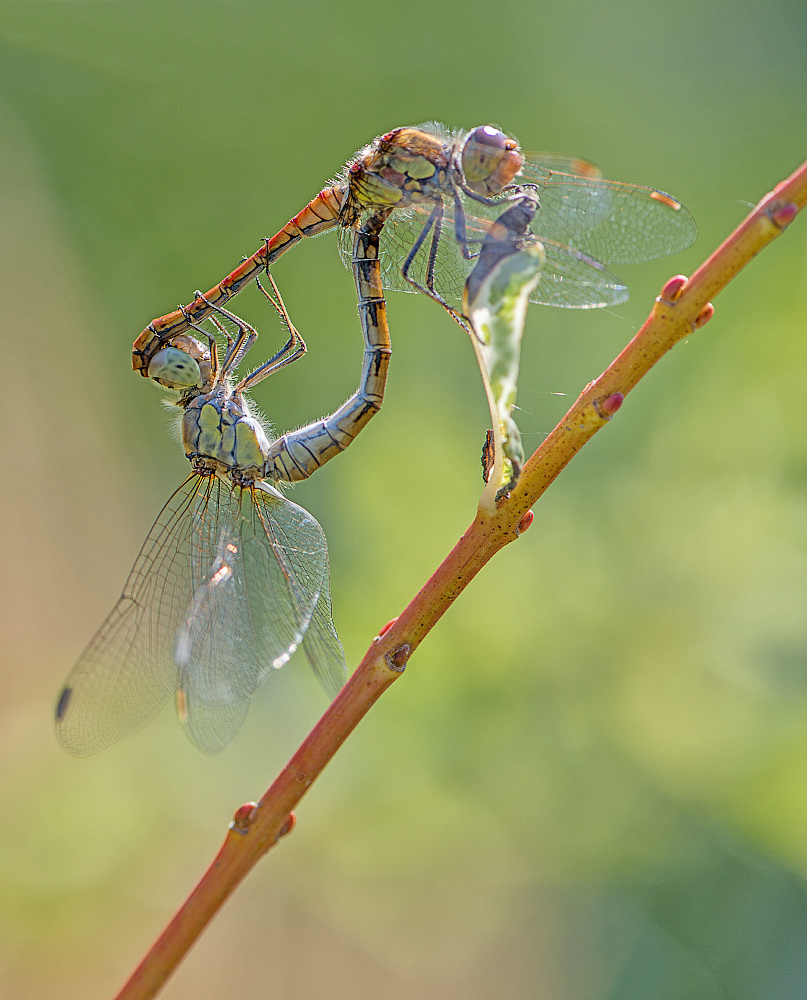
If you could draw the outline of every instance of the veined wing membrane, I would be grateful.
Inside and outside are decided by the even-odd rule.
[[[687,209],[673,196],[649,187],[605,179],[594,165],[580,159],[559,154],[525,153],[525,162],[517,179],[518,184],[536,185],[542,206],[534,224],[537,236],[566,244],[606,264],[623,264],[647,261],[678,252],[691,245],[697,234],[696,224]]]
[[[240,727],[252,694],[272,670],[282,667],[302,643],[319,608],[323,584],[327,586],[327,546],[320,525],[310,514],[263,483],[243,491],[234,525],[236,531],[222,535],[209,575],[197,592],[177,637],[181,718],[196,746],[211,754],[227,745]],[[344,655],[334,631],[334,642],[327,667],[344,681]],[[221,671],[222,664],[238,664],[239,670]]]
[[[123,593],[69,674],[59,699],[56,726],[58,739],[69,752],[84,757],[100,751],[129,736],[156,714],[177,687],[177,672],[172,655],[176,630],[192,596],[189,571],[192,515],[199,498],[200,480],[192,475],[168,501],[149,532],[127,580]]]
[[[179,692],[180,713],[192,739],[205,752],[214,752],[230,741],[241,724],[252,693],[272,669],[283,665],[301,642],[317,608],[327,567],[327,550],[321,528],[312,516],[268,487],[257,484],[252,490],[233,487],[217,478],[192,475],[169,500],[146,539],[119,600],[71,672],[59,700],[57,731],[60,741],[72,754],[84,756],[100,751],[134,732],[156,713],[175,690]],[[342,659],[332,670],[344,669]]]
[[[538,285],[530,298],[531,302],[563,308],[593,308],[615,305],[628,299],[628,289],[599,261],[578,250],[553,240],[544,240],[540,233],[541,210],[533,227],[546,251],[546,262]],[[416,290],[402,277],[401,266],[421,232],[430,214],[430,206],[418,206],[410,209],[396,211],[386,224],[382,237],[380,262],[384,287],[407,292]],[[465,259],[455,238],[453,214],[447,205],[434,263],[434,288],[446,299],[461,300],[465,282],[476,261]],[[468,201],[474,212],[490,213],[490,219],[469,213],[466,217],[466,231],[472,253],[479,249],[491,224],[503,209],[501,204],[490,208]],[[423,285],[427,285],[431,232],[410,266],[410,276]],[[350,267],[352,240],[350,230],[340,230],[340,252],[346,265]]]
[[[317,679],[330,696],[334,698],[346,681],[347,671],[344,652],[333,622],[330,590],[329,571],[327,565],[322,584],[322,589],[308,628],[303,638],[301,647]]]

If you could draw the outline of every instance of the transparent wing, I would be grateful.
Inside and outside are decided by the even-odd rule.
[[[628,300],[629,294],[627,287],[601,263],[580,251],[548,239],[540,238],[546,257],[537,288],[530,296],[530,301],[556,307],[585,309],[612,306]]]
[[[545,240],[539,234],[538,238],[546,249],[546,261],[538,286],[529,299],[533,302],[563,308],[595,308],[613,305],[626,300],[628,295],[627,287],[601,263],[583,252],[553,240]],[[416,290],[402,276],[401,267],[431,213],[427,205],[394,213],[387,222],[381,236],[380,263],[384,288],[408,292]],[[465,260],[455,236],[453,216],[447,211],[438,242],[434,270],[434,288],[446,299],[461,299],[466,279],[476,263],[475,259]],[[470,215],[466,219],[466,232],[472,252],[480,247],[492,223],[502,210],[500,205],[489,209],[492,218]],[[409,274],[422,285],[426,285],[431,238],[430,233],[411,265]],[[341,257],[349,268],[352,254],[353,230],[343,229],[339,233]],[[534,233],[540,233],[540,210],[532,227]],[[474,210],[488,211],[488,207],[474,204]]]
[[[215,753],[230,742],[242,723],[252,694],[272,670],[282,667],[303,641],[317,611],[328,566],[326,541],[319,523],[305,510],[289,501],[266,484],[257,484],[252,490],[232,491],[232,519],[218,539],[215,557],[205,578],[194,594],[187,613],[178,630],[176,644],[180,716],[192,741],[204,752]]]
[[[204,481],[192,475],[168,501],[149,532],[127,580],[122,595],[69,674],[59,698],[56,713],[56,733],[64,749],[77,756],[86,756],[104,749],[132,734],[156,714],[177,687],[177,672],[173,657],[174,637],[193,593],[192,566],[202,561],[201,542],[193,538],[196,511],[203,509],[207,498]]]
[[[333,624],[329,574],[329,568],[326,562],[320,595],[308,628],[303,639],[302,648],[316,677],[331,698],[335,696],[344,684],[347,677],[347,667],[343,648]]]
[[[560,154],[525,153],[525,165],[517,179],[519,184],[534,184],[538,190],[541,206],[535,229],[541,239],[550,239],[570,246],[606,264],[619,264],[646,261],[678,252],[693,244],[697,234],[697,227],[690,213],[676,198],[653,188],[605,179],[594,165],[575,157],[566,157]]]
[[[192,740],[204,751],[213,752],[228,744],[243,721],[251,695],[272,669],[282,666],[296,650],[318,609],[327,572],[327,548],[321,528],[313,517],[266,485],[243,491],[216,478],[192,476],[169,500],[149,533],[126,583],[123,594],[68,676],[57,705],[56,724],[58,737],[65,749],[79,757],[95,753],[132,734],[155,714],[175,690],[178,694],[178,708]],[[322,661],[331,669],[333,650],[326,646]]]

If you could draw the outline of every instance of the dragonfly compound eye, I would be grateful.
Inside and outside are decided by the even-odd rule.
[[[492,126],[479,126],[472,131],[469,136],[469,141],[483,145],[490,146],[502,151],[507,148],[508,137],[500,130]]]
[[[165,347],[158,351],[151,360],[148,369],[148,376],[167,388],[180,389],[201,386],[202,382],[199,364],[189,353],[176,347]]]
[[[519,151],[517,142],[493,126],[479,126],[469,133],[462,148],[461,163],[465,181],[472,190],[486,197],[494,196],[513,180],[523,164],[523,158]]]

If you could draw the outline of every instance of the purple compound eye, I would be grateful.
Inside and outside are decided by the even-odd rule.
[[[503,151],[507,148],[508,138],[502,131],[492,126],[477,126],[469,135],[468,140]]]
[[[496,196],[506,185],[510,184],[523,165],[523,158],[518,149],[518,143],[496,127],[488,125],[475,127],[467,136],[461,150],[460,163],[465,183],[471,191],[485,198]]]

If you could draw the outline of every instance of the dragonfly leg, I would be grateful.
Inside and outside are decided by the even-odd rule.
[[[379,237],[391,210],[383,209],[368,219],[355,235],[352,262],[358,297],[358,306],[365,347],[361,378],[357,391],[332,414],[296,431],[288,433],[272,443],[266,465],[266,475],[289,483],[305,479],[334,456],[344,451],[382,406],[391,351],[391,345],[382,286],[379,259]]]
[[[225,354],[224,365],[226,366],[229,355],[235,342],[231,334],[223,324],[212,314],[208,317],[221,336],[225,339],[228,346]],[[199,332],[207,333],[199,324],[191,317],[187,320],[191,326]],[[205,298],[198,289],[194,292],[195,298]],[[207,336],[211,343],[211,351],[215,340],[208,332]]]
[[[187,307],[180,306],[180,311],[184,317],[188,328],[191,328],[202,335],[207,341],[209,346],[211,366],[211,379],[214,383],[218,377],[219,365],[218,345],[214,336],[206,329],[200,326],[193,318]],[[193,293],[198,296],[198,292]]]
[[[479,251],[473,252],[470,248],[467,234],[466,215],[462,202],[456,189],[454,195],[455,231],[455,238],[460,247],[464,259],[469,260],[473,259],[478,256]]]
[[[267,276],[274,292],[274,296],[264,288],[259,279],[255,279],[260,290],[273,307],[290,334],[288,341],[276,354],[239,383],[234,392],[238,393],[245,392],[281,368],[301,358],[307,351],[307,345],[292,322],[277,286],[270,272],[267,269]]]
[[[437,201],[429,217],[411,248],[401,268],[402,277],[414,288],[440,304],[463,329],[470,333],[471,329],[464,316],[446,302],[434,287],[436,261],[444,214],[444,207],[442,201]],[[426,270],[426,286],[410,276],[409,271],[427,236],[431,231],[432,236]]]
[[[436,301],[465,329],[465,325],[459,313],[450,306],[434,287],[435,267],[440,238],[442,234],[442,226],[444,214],[444,208],[442,200],[437,200],[429,217],[411,248],[401,268],[402,277],[414,288]],[[412,264],[422,248],[426,238],[431,231],[432,235],[426,267],[426,285],[422,284],[409,274]]]
[[[519,201],[526,196],[537,202],[538,198],[538,186],[533,184],[508,185],[497,197],[487,198],[470,191],[464,192],[472,195],[477,201],[487,205],[496,206]],[[469,260],[478,258],[480,251],[471,251],[470,244],[475,243],[482,244],[481,240],[469,240],[467,236],[466,215],[464,206],[459,196],[459,192],[455,190],[454,199],[455,229],[455,238],[460,246],[464,259]],[[464,185],[460,185],[460,189],[465,191]]]
[[[497,195],[490,197],[485,196],[477,192],[470,188],[464,179],[461,176],[457,181],[457,185],[464,194],[476,202],[489,206],[495,207],[511,200],[515,196],[509,192],[517,191],[526,187],[538,187],[535,185],[511,185],[501,190]]]
[[[426,278],[426,287],[433,297],[437,295],[434,288],[435,267],[439,242],[442,235],[443,221],[442,202],[440,216],[433,228],[427,263]],[[439,297],[441,301],[443,297]]]
[[[438,301],[445,306],[445,302],[434,292],[433,288],[429,288],[422,285],[415,279],[409,275],[409,271],[414,261],[421,249],[428,234],[434,230],[438,240],[441,229],[443,215],[444,211],[442,201],[437,199],[428,219],[420,231],[401,267],[401,273],[405,280],[415,288]],[[427,268],[427,281],[428,279],[428,271],[431,270],[433,283],[433,264],[432,259],[436,254],[436,245],[433,238],[430,250],[430,264]]]
[[[211,313],[209,317],[218,330],[226,340],[228,345],[224,360],[216,376],[219,381],[228,377],[237,366],[256,340],[258,335],[256,330],[248,323],[228,310],[212,302],[208,302],[203,294],[196,291],[197,300],[205,301],[211,308]],[[216,313],[229,320],[238,330],[238,335],[234,338],[214,314]],[[215,344],[215,338],[198,323],[188,316],[188,322],[191,327],[206,336]]]

